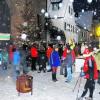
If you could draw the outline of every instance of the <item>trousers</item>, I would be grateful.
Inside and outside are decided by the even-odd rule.
[[[89,92],[89,97],[92,98],[93,98],[93,94],[95,87],[95,81],[92,79],[93,80],[87,79],[86,84],[85,84],[83,93],[81,97],[84,97],[87,93],[89,89],[90,94]]]

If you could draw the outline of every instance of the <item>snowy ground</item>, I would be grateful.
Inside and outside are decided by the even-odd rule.
[[[12,79],[11,77],[12,75],[11,68],[8,69],[10,70],[4,71],[0,68],[0,100],[76,100],[78,88],[75,89],[75,92],[72,92],[72,91],[74,87],[78,77],[78,73],[74,73],[73,81],[70,83],[65,83],[65,78],[63,76],[59,75],[59,71],[57,77],[59,81],[55,82],[52,82],[51,77],[51,72],[43,73],[39,73],[35,72],[31,73],[33,74],[33,95],[30,94],[32,93],[21,94],[19,97],[17,91],[16,92],[16,87],[15,83]],[[94,95],[94,100],[100,100],[100,95],[97,93],[100,91],[100,87],[97,83],[96,86],[96,87]],[[86,80],[82,79],[81,88],[80,86],[79,96],[80,96],[83,90],[83,88],[85,81]]]

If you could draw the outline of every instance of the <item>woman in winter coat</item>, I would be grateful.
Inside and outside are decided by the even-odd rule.
[[[53,50],[52,45],[49,44],[47,50],[46,51],[46,55],[48,62],[47,71],[50,72],[51,71],[50,60],[50,56]]]
[[[56,75],[58,66],[62,65],[61,64],[60,61],[60,57],[58,51],[58,46],[54,46],[54,49],[52,53],[51,54],[50,59],[50,63],[52,70],[52,79],[55,83],[57,80]]]
[[[3,69],[6,70],[7,69],[8,61],[8,53],[6,49],[5,47],[2,53],[3,66]]]
[[[83,97],[87,94],[88,90],[88,88],[90,93],[89,94],[89,98],[86,99],[91,100],[93,100],[93,94],[95,87],[95,80],[99,79],[98,78],[98,74],[96,62],[93,56],[88,56],[90,57],[86,57],[85,60],[83,70],[85,74],[85,78],[87,79],[86,83],[84,87],[84,90],[81,96],[78,100],[83,100]],[[88,48],[86,48],[84,52],[84,54],[89,54],[90,52]]]
[[[70,82],[72,79],[72,66],[73,62],[72,59],[73,61],[72,57],[72,53],[70,52],[72,52],[70,48],[70,46],[67,51],[67,56],[65,60],[66,68],[67,77],[66,82]]]
[[[37,69],[36,68],[36,64],[38,56],[38,51],[36,47],[36,44],[33,44],[32,48],[31,46],[31,51],[32,63],[31,69],[32,71],[36,71]]]

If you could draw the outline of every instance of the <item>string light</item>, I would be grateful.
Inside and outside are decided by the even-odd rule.
[[[49,15],[47,11],[45,14],[45,17],[48,17]]]
[[[62,3],[59,3],[59,4],[60,9],[63,5]]]
[[[61,40],[61,36],[57,36],[57,40]]]
[[[41,13],[45,13],[45,10],[43,9],[42,8]]]
[[[82,9],[82,13],[84,13],[84,9]]]
[[[87,3],[91,3],[93,1],[91,0],[86,0],[89,2]]]
[[[74,2],[74,0],[70,0],[70,2]]]

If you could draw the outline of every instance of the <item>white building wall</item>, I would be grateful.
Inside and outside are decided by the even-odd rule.
[[[78,34],[76,34],[75,27],[76,27],[74,13],[73,9],[73,5],[71,1],[69,0],[63,0],[62,5],[62,7],[58,10],[54,11],[56,10],[52,10],[52,3],[51,5],[50,0],[48,0],[48,11],[50,18],[54,18],[55,14],[58,18],[60,19],[52,19],[53,26],[55,26],[64,31],[65,33],[66,38],[66,42],[68,42],[70,38],[74,38],[75,41],[78,42]],[[74,32],[69,31],[68,28],[67,24],[69,24],[73,26],[74,26]],[[69,13],[69,5],[72,12],[72,14]],[[64,24],[66,21],[66,29],[65,31]],[[58,17],[63,17],[61,18]]]

